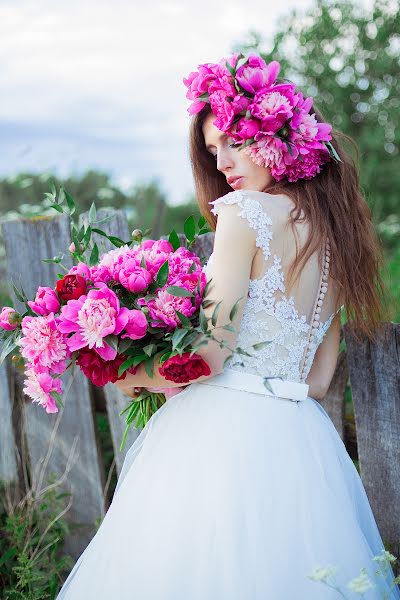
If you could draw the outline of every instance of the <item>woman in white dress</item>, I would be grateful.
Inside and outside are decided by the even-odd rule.
[[[188,98],[195,99],[190,139],[192,167],[200,210],[215,231],[214,250],[204,270],[213,281],[208,298],[221,302],[216,328],[229,322],[228,313],[237,299],[242,298],[234,320],[236,333],[221,329],[214,333],[226,346],[213,342],[199,350],[212,372],[193,381],[183,389],[156,373],[151,380],[143,369],[116,384],[130,396],[134,387],[165,387],[176,393],[154,414],[127,453],[113,501],[96,535],[78,560],[57,598],[61,600],[111,599],[172,600],[329,600],[340,597],[354,598],[308,577],[317,566],[337,566],[335,585],[342,589],[365,568],[375,585],[363,597],[376,600],[387,592],[393,574],[390,567],[386,578],[373,576],[378,564],[372,561],[384,548],[363,484],[330,418],[319,402],[326,394],[336,366],[340,333],[340,308],[345,305],[355,327],[372,336],[380,317],[378,288],[379,247],[367,205],[359,192],[357,174],[335,136],[330,137],[329,159],[314,131],[329,137],[321,115],[308,103],[293,95],[293,89],[276,81],[276,66],[252,54],[239,73],[241,55],[234,55],[227,63],[207,64],[183,82],[189,87]],[[275,145],[289,131],[309,137],[290,157],[278,152]],[[246,147],[247,151],[238,150],[237,141],[248,139],[257,129],[256,116],[270,132]],[[313,164],[310,156],[295,152],[300,147],[321,152]],[[228,65],[234,69],[241,86],[233,88]],[[398,600],[400,595],[396,587],[386,598]],[[238,347],[249,350],[249,356],[231,350]],[[298,103],[289,120],[290,101]],[[245,124],[234,121],[235,116],[246,118]],[[267,341],[252,352],[251,345]],[[214,305],[204,310],[210,318]]]

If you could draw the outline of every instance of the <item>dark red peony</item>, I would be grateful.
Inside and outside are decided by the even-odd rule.
[[[66,301],[73,299],[77,299],[86,293],[87,283],[84,277],[80,275],[76,274],[69,274],[57,281],[56,286],[56,291],[60,299]]]
[[[119,377],[118,372],[119,367],[127,358],[125,355],[117,354],[114,360],[104,361],[94,349],[83,348],[79,350],[79,354],[76,363],[83,372],[85,376],[91,380],[94,385],[102,387],[103,386],[110,382],[114,383],[118,380],[126,379],[126,372],[135,374],[137,370],[137,367],[131,367]]]
[[[159,369],[160,374],[166,379],[178,383],[187,383],[191,380],[199,378],[203,375],[208,376],[211,372],[210,368],[201,356],[195,353],[191,357],[189,351],[181,356],[177,355],[171,357],[165,361]]]

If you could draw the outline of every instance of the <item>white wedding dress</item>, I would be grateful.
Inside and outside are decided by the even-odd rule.
[[[283,228],[288,200],[255,191],[234,191],[212,202],[215,215],[225,205],[236,205],[237,219],[255,232],[260,276],[248,281],[248,292],[237,343],[242,349],[267,339],[271,342],[248,356],[234,352],[223,373],[203,381],[193,383],[167,401],[148,422],[127,453],[111,506],[95,536],[78,560],[58,596],[58,600],[331,600],[341,597],[337,591],[307,577],[316,567],[337,566],[335,582],[349,598],[361,597],[345,587],[348,581],[358,576],[363,566],[376,586],[363,596],[367,600],[381,600],[393,576],[391,567],[386,580],[373,574],[379,565],[371,558],[385,549],[359,474],[325,409],[308,394],[307,378],[317,350],[338,310],[329,272],[329,239],[305,264],[296,293],[288,298],[285,294],[286,271],[292,257]],[[212,276],[214,252],[204,268],[208,276]],[[266,376],[283,378],[269,381],[273,391],[263,384]],[[397,588],[386,599],[400,600]]]

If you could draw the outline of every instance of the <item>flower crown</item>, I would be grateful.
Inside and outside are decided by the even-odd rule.
[[[309,114],[313,101],[312,97],[305,98],[293,83],[276,83],[280,67],[279,62],[273,61],[268,64],[258,55],[252,53],[246,57],[241,53],[235,53],[227,59],[223,58],[218,64],[212,63],[201,64],[198,71],[191,72],[187,78],[183,78],[183,82],[188,88],[186,97],[194,101],[188,109],[190,115],[200,112],[208,101],[211,106],[212,112],[216,115],[215,126],[233,139],[236,147],[249,155],[256,164],[270,168],[272,176],[277,182],[285,178],[291,182],[301,179],[310,179],[319,173],[323,164],[329,161],[331,157],[342,163],[330,141],[332,138],[330,134],[332,127],[329,123],[318,123],[314,114]]]

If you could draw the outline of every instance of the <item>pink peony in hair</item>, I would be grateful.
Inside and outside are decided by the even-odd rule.
[[[198,113],[208,102],[216,118],[212,123],[233,139],[239,150],[243,150],[257,165],[271,169],[271,174],[278,182],[285,177],[291,182],[301,178],[309,179],[321,171],[316,162],[321,166],[326,162],[326,153],[340,163],[340,158],[328,142],[332,139],[330,134],[332,127],[329,123],[318,123],[314,113],[310,114],[313,103],[312,97],[305,98],[293,83],[280,83],[276,80],[280,70],[280,64],[276,61],[267,64],[262,57],[256,54],[250,54],[246,57],[237,53],[215,64],[199,65],[199,71],[191,73],[189,78],[182,81],[188,88],[186,97],[194,101],[188,110],[189,114]],[[311,152],[307,159],[302,159]]]

